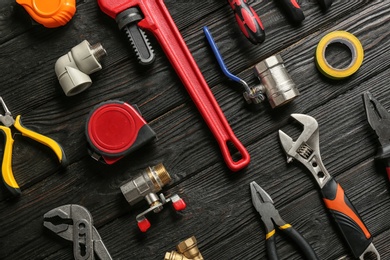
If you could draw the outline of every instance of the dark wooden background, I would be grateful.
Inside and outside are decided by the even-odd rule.
[[[386,107],[390,109],[390,1],[335,1],[328,13],[323,13],[315,0],[299,1],[307,17],[301,26],[292,26],[272,1],[249,1],[261,17],[266,28],[267,40],[259,46],[251,45],[240,32],[225,0],[193,1],[166,0],[166,4],[236,135],[247,148],[251,156],[251,163],[243,172],[231,173],[224,163],[218,145],[156,41],[151,36],[157,59],[151,67],[141,67],[124,36],[120,33],[114,20],[102,13],[94,0],[77,1],[77,13],[65,27],[50,29],[32,23],[25,11],[10,0],[1,0],[0,9],[0,93],[15,116],[21,114],[26,126],[51,137],[61,143],[69,159],[69,167],[62,171],[52,153],[37,143],[16,134],[13,156],[13,171],[23,191],[21,198],[13,198],[2,188],[0,194],[0,259],[73,259],[72,245],[52,235],[42,225],[44,212],[65,204],[79,204],[89,209],[103,241],[114,259],[163,259],[165,252],[173,250],[180,241],[195,234],[204,259],[266,259],[264,225],[251,203],[249,183],[254,180],[271,195],[282,217],[303,234],[321,259],[352,259],[351,254],[324,206],[318,187],[309,172],[297,163],[288,165],[277,135],[278,128],[296,137],[300,130],[288,123],[290,113],[306,113],[316,118],[320,126],[320,146],[324,163],[328,170],[342,185],[373,236],[373,242],[383,259],[390,259],[390,206],[389,185],[384,168],[373,160],[379,143],[367,123],[361,93],[369,89]],[[93,160],[87,153],[84,131],[86,117],[95,104],[116,98],[137,105],[158,136],[157,141],[112,166],[103,165]],[[260,111],[249,110],[242,98],[240,87],[226,79],[221,72],[202,32],[204,25],[209,27],[230,70],[243,78],[251,85],[259,83],[252,71],[253,65],[270,56],[279,52],[302,95],[292,103],[274,111],[266,102]],[[144,202],[131,209],[119,190],[120,185],[142,170],[163,161],[174,181],[164,190],[165,194],[179,193],[189,205],[185,211],[176,214],[168,205],[161,213],[149,216],[153,227],[145,234],[139,233],[134,217],[148,206]],[[319,40],[327,33],[336,30],[347,30],[359,38],[365,50],[364,64],[350,79],[338,81],[328,80],[317,71],[314,61],[314,51]],[[93,85],[86,91],[73,97],[65,97],[54,73],[54,61],[85,39],[92,43],[101,42],[109,54],[103,61],[103,70],[92,75]],[[278,236],[277,245],[280,259],[302,259],[302,254],[284,237]],[[346,55],[335,47],[328,58],[336,64],[344,64]]]

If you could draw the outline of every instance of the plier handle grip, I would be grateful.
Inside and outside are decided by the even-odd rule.
[[[279,230],[292,240],[297,245],[308,260],[319,260],[316,254],[310,245],[300,233],[293,228],[293,226],[284,221],[281,217],[278,211],[275,207],[272,198],[254,181],[250,183],[252,201],[253,205],[261,216],[261,218],[264,223],[266,231],[266,244],[267,252],[269,259],[274,260],[279,260],[276,249],[275,233],[276,235],[275,224]]]
[[[6,114],[2,115],[0,113],[0,121],[4,126],[0,126],[0,133],[2,133],[5,139],[3,157],[1,169],[2,177],[3,182],[12,195],[16,196],[21,194],[20,188],[14,177],[12,166],[12,160],[13,146],[14,140],[12,134],[11,127],[13,126],[17,130],[24,136],[34,140],[48,147],[53,150],[62,166],[66,166],[67,162],[65,154],[63,149],[57,142],[50,138],[33,131],[23,126],[20,115],[16,116],[16,119],[13,118],[11,113],[8,109],[2,97],[0,97],[0,102]]]

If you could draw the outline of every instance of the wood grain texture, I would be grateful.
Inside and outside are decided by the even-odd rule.
[[[43,213],[63,204],[80,204],[90,211],[101,237],[114,259],[163,259],[165,252],[170,251],[183,239],[195,235],[205,259],[266,259],[265,232],[261,219],[251,204],[249,183],[254,180],[271,195],[283,219],[292,224],[308,241],[321,259],[352,259],[350,252],[321,200],[320,192],[309,172],[297,163],[287,164],[277,136],[278,128],[296,137],[301,130],[289,120],[290,113],[306,113],[316,118],[320,127],[320,143],[322,159],[329,172],[343,187],[373,236],[375,245],[383,259],[390,259],[390,225],[388,218],[390,211],[389,186],[384,168],[373,160],[379,144],[366,119],[361,94],[368,89],[389,110],[390,42],[389,26],[390,4],[386,1],[335,1],[328,13],[321,12],[316,1],[299,1],[307,19],[298,27],[291,26],[273,1],[249,1],[258,12],[266,28],[266,41],[258,46],[251,45],[238,29],[229,6],[223,1],[166,1],[167,6],[231,126],[251,155],[251,165],[238,173],[231,173],[225,165],[216,142],[156,41],[150,36],[157,58],[152,66],[141,67],[124,36],[118,30],[115,21],[103,14],[95,1],[77,1],[77,12],[69,24],[59,29],[48,29],[29,23],[25,12],[10,1],[0,5],[0,94],[14,115],[21,114],[24,125],[57,140],[63,147],[71,164],[65,169],[60,169],[51,151],[19,135],[15,137],[13,170],[24,194],[15,200],[2,188],[0,194],[0,259],[73,259],[72,246],[43,228]],[[85,121],[92,108],[101,102],[118,99],[137,105],[158,136],[158,140],[112,166],[99,164],[88,156],[85,135]],[[280,53],[291,76],[302,95],[286,106],[274,110],[265,102],[260,111],[254,111],[246,106],[238,86],[226,79],[221,72],[202,32],[202,27],[208,25],[229,69],[252,85],[259,83],[252,70],[253,65],[271,55]],[[118,187],[140,171],[163,161],[174,181],[163,190],[165,194],[178,194],[186,200],[188,208],[177,214],[168,206],[160,213],[149,216],[153,227],[144,235],[136,227],[135,216],[147,207],[146,202],[130,208]],[[329,80],[320,74],[314,64],[314,51],[319,41],[327,32],[343,29],[354,34],[362,43],[365,53],[364,63],[355,75],[343,81]],[[109,54],[103,61],[103,70],[92,75],[93,84],[87,91],[70,98],[64,95],[54,73],[54,61],[84,39],[92,43],[101,42]],[[302,255],[286,237],[276,236],[279,259],[303,259]],[[336,63],[345,61],[336,53],[330,53],[328,57]]]

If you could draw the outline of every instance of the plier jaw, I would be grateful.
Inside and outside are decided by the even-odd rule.
[[[276,249],[275,236],[276,232],[275,229],[275,225],[286,235],[293,240],[296,244],[302,251],[306,258],[312,260],[317,260],[318,258],[316,254],[312,248],[307,242],[304,237],[289,224],[284,221],[279,214],[278,210],[276,209],[270,196],[255,182],[251,182],[250,186],[252,198],[252,202],[254,206],[261,216],[262,221],[263,221],[266,228],[266,242],[267,252],[270,260],[279,260]]]
[[[371,127],[375,132],[381,145],[384,149],[386,148],[390,150],[389,145],[390,147],[390,114],[378,100],[372,96],[372,94],[368,91],[363,93],[363,97],[367,119]]]
[[[17,196],[21,194],[20,188],[14,177],[12,167],[12,163],[13,145],[14,141],[12,133],[11,128],[12,127],[19,131],[22,135],[30,138],[48,147],[53,150],[62,166],[65,167],[67,164],[65,153],[60,144],[50,138],[35,132],[23,126],[20,115],[16,116],[16,119],[14,119],[1,96],[0,98],[0,102],[4,110],[4,115],[0,114],[0,122],[4,125],[0,125],[0,132],[4,137],[4,148],[1,169],[1,173],[3,182],[12,195]]]
[[[81,219],[84,219],[91,223],[92,219],[90,213],[85,211],[83,207],[78,205],[70,204],[68,205],[64,205],[51,210],[44,214],[44,221],[43,225],[50,230],[59,236],[69,241],[73,241],[73,224]]]
[[[364,105],[368,121],[371,127],[375,132],[378,138],[380,145],[376,158],[384,162],[385,164],[388,178],[390,182],[390,114],[380,102],[375,98],[372,95],[369,91],[363,93],[363,97]]]
[[[7,107],[2,97],[0,97],[0,102],[2,106],[4,111],[4,115],[0,114],[0,122],[4,124],[3,125],[7,127],[12,127],[10,126],[14,125],[15,121],[10,111]]]
[[[95,227],[93,225],[93,221],[92,216],[88,210],[80,205],[72,204],[68,204],[56,208],[47,212],[44,216],[44,226],[62,238],[69,241],[73,241],[73,249],[75,260],[95,260],[94,253],[101,259],[108,260],[112,259],[101,238]]]
[[[268,234],[274,230],[274,221],[277,226],[282,226],[286,224],[281,218],[278,211],[275,207],[272,199],[257,183],[253,181],[250,185],[252,200],[253,205],[261,216],[262,220],[265,225],[267,233]]]

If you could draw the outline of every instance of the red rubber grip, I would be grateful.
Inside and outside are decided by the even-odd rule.
[[[390,182],[390,167],[386,167],[387,177],[388,175],[388,179]]]
[[[228,0],[231,7],[234,12],[237,23],[240,29],[247,39],[253,43],[253,44],[257,44],[261,43],[265,40],[265,36],[264,27],[259,17],[255,11],[252,7],[248,5],[246,0]]]
[[[146,219],[144,219],[138,222],[138,226],[141,232],[146,232],[151,226],[150,221],[149,223],[148,219],[144,218]]]

